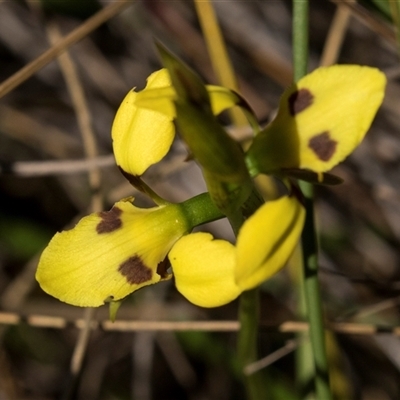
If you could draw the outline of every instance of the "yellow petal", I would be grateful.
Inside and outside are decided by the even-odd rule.
[[[172,119],[176,117],[174,102],[177,98],[176,92],[172,86],[165,87],[161,87],[154,89],[147,89],[137,94],[135,101],[136,106],[151,110],[156,111],[165,115]],[[218,115],[225,110],[233,107],[241,101],[239,97],[232,91],[224,87],[210,85],[206,85],[207,90],[210,97],[211,108],[214,115]]]
[[[237,285],[243,290],[251,289],[257,286],[280,270],[285,265],[293,251],[299,239],[304,222],[305,215],[305,211],[302,205],[293,197],[289,197],[285,196],[277,200],[267,202],[254,213],[245,223],[239,232],[237,243],[237,263],[235,271],[235,277]]]
[[[210,96],[210,100],[213,114],[217,115],[226,110],[233,107],[239,103],[240,99],[235,93],[228,89],[224,87],[212,85],[206,85],[207,90]]]
[[[138,93],[135,99],[135,105],[140,108],[151,110],[156,112],[161,113],[171,119],[171,120],[175,118],[176,114],[174,103],[176,99],[176,92],[172,86],[166,86],[153,89],[149,89]]]
[[[169,254],[169,258],[172,266],[178,291],[191,302],[196,305],[203,307],[217,307],[228,303],[235,299],[241,292],[234,281],[235,253],[235,247],[227,241],[221,240],[213,240],[212,234],[206,233],[195,233],[183,237],[176,243]]]
[[[285,92],[281,99],[278,114],[274,121],[256,138],[249,152],[250,165],[259,164],[255,169],[265,172],[285,168],[298,168],[309,169],[316,172],[326,172],[343,160],[357,147],[364,137],[372,122],[378,109],[383,100],[386,81],[385,75],[377,69],[358,65],[336,65],[329,67],[322,67],[307,75]]]
[[[121,104],[116,114],[112,128],[113,149],[117,164],[121,168],[127,173],[133,175],[142,175],[148,167],[160,161],[167,153],[172,143],[175,132],[171,118],[159,112],[137,107],[135,103],[138,94],[133,89],[127,95]],[[145,92],[153,88],[164,87],[170,84],[169,76],[165,69],[163,69],[152,74],[148,79],[146,88],[141,92]]]
[[[88,307],[100,306],[106,301],[118,301],[139,288],[170,278],[161,263],[176,240],[188,231],[179,207],[171,205],[146,209],[139,209],[126,200],[116,203],[110,211],[92,214],[83,218],[73,229],[56,234],[42,254],[35,277],[44,291],[60,300],[73,305]]]

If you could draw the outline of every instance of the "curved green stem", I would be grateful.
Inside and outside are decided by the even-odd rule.
[[[190,226],[194,227],[202,224],[214,221],[220,219],[225,218],[225,216],[216,206],[214,202],[211,198],[209,193],[206,192],[189,199],[179,204],[185,214],[186,217],[189,222]]]

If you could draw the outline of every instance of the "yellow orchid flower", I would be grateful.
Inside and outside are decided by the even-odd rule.
[[[36,277],[43,290],[61,300],[74,305],[96,307],[108,302],[119,301],[139,288],[171,278],[165,259],[169,257],[178,290],[193,303],[205,307],[216,307],[232,301],[243,291],[256,287],[282,268],[290,256],[298,240],[304,221],[304,210],[296,198],[286,196],[264,204],[246,220],[239,232],[236,246],[223,240],[214,240],[210,234],[202,233],[190,234],[192,228],[207,222],[225,217],[207,193],[178,204],[165,204],[149,209],[140,209],[132,204],[132,199],[121,200],[109,211],[92,214],[83,218],[73,229],[56,234],[41,256]],[[384,75],[373,68],[354,66],[336,66],[320,69],[302,79],[283,95],[277,118],[255,138],[246,155],[246,163],[252,175],[294,168],[308,169],[320,173],[328,170],[345,158],[361,141],[382,101],[385,83]],[[117,163],[126,176],[138,177],[151,165],[161,160],[168,151],[175,134],[173,123],[177,94],[171,85],[167,71],[163,69],[151,75],[145,89],[138,93],[132,91],[126,96],[117,113],[112,130],[114,151]],[[240,98],[226,88],[206,87],[213,114],[240,103]]]
[[[163,261],[177,239],[190,232],[194,226],[223,216],[214,206],[210,198],[206,207],[196,209],[192,199],[179,205],[168,204],[146,210],[137,208],[131,203],[131,199],[126,199],[116,203],[110,211],[92,214],[83,218],[73,229],[56,234],[42,254],[37,271],[36,277],[43,290],[61,300],[73,305],[96,307],[110,301],[117,302],[141,287],[168,279],[172,276],[167,272]],[[118,164],[126,175],[141,174],[150,165],[162,158],[168,150],[174,135],[172,117],[155,111],[135,108],[135,99],[139,95],[133,91],[126,96],[117,113],[112,130],[114,152]],[[153,95],[155,90],[160,90],[172,97],[176,96],[169,83],[168,73],[164,69],[149,76],[147,87],[141,92]],[[228,89],[217,87],[208,87],[213,111],[217,113],[232,105],[232,95]],[[208,275],[209,282],[213,281],[224,286],[233,281],[233,273],[227,274],[224,282],[219,269]],[[220,241],[222,247],[230,246],[228,242]],[[206,291],[210,292],[211,286],[207,286]],[[150,131],[151,139],[147,140]]]
[[[171,263],[178,291],[194,304],[204,307],[217,307],[228,303],[233,300],[244,290],[248,290],[256,287],[283,268],[288,260],[298,242],[304,222],[305,210],[296,198],[285,196],[279,199],[265,203],[243,225],[239,232],[236,246],[222,240],[214,240],[211,234],[199,232],[187,235],[176,242],[168,256]]]
[[[112,127],[113,149],[117,164],[125,174],[137,176],[141,175],[152,165],[158,162],[166,155],[172,144],[175,134],[175,128],[173,122],[176,113],[173,102],[177,94],[171,85],[167,69],[162,69],[151,74],[148,79],[146,87],[141,92],[137,92],[133,89],[126,95],[117,112]],[[213,112],[216,115],[233,106],[240,99],[229,90],[223,87],[207,85]]]

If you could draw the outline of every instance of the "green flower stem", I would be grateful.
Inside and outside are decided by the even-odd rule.
[[[297,81],[307,74],[308,70],[308,8],[309,10],[308,0],[293,0],[293,34],[292,38],[293,44],[293,54],[294,76],[294,81]]]
[[[301,185],[305,197],[306,213],[306,218],[302,236],[303,258],[303,288],[306,304],[309,323],[309,332],[314,361],[315,373],[315,385],[316,395],[318,399],[330,400],[332,397],[329,384],[329,374],[328,361],[326,353],[325,335],[322,302],[318,278],[318,254],[317,235],[315,227],[313,197],[313,186],[307,183]]]
[[[186,217],[191,227],[193,227],[220,219],[225,218],[225,216],[216,206],[214,202],[211,198],[208,192],[206,192],[189,199],[179,204]]]
[[[252,290],[243,292],[240,297],[239,310],[239,314],[240,330],[238,336],[238,341],[237,345],[238,353],[238,359],[241,369],[258,360],[257,348],[258,336],[259,312],[259,289],[257,288]],[[255,400],[266,399],[268,396],[266,383],[263,377],[263,371],[259,371],[249,375],[245,375],[245,385],[248,399]]]
[[[316,398],[326,400],[330,400],[332,397],[329,385],[329,377],[328,362],[326,352],[322,304],[318,279],[318,253],[317,236],[314,219],[313,190],[313,185],[306,183],[301,183],[301,188],[305,197],[306,213],[306,220],[302,235],[303,259],[303,266],[302,287],[300,288],[305,299],[310,329],[309,333],[311,342],[315,371],[314,381],[315,381]],[[308,51],[308,10],[309,6],[307,0],[293,0],[293,48],[294,70],[294,80],[297,81],[307,73]]]

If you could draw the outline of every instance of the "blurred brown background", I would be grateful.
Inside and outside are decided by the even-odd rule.
[[[7,93],[4,84],[0,86],[0,277],[0,399],[211,399],[244,399],[234,360],[235,334],[210,327],[210,331],[137,331],[131,326],[116,328],[105,324],[108,310],[104,307],[92,313],[61,303],[42,292],[33,278],[39,254],[54,233],[76,222],[82,216],[99,207],[107,209],[124,196],[135,194],[139,205],[149,202],[129,186],[113,163],[110,132],[113,117],[123,97],[132,87],[143,88],[148,75],[161,66],[153,44],[156,37],[195,69],[207,82],[216,83],[192,1],[142,1],[133,4],[92,0],[67,0],[19,1],[0,1],[0,79],[2,83],[74,30],[88,26],[87,20],[105,7],[114,7],[104,24],[83,34],[83,39],[68,47],[68,57],[50,62],[31,76],[25,72],[14,89]],[[354,63],[375,66],[385,71],[389,80],[385,102],[364,142],[350,158],[332,172],[346,180],[341,186],[317,188],[317,209],[321,248],[321,280],[328,321],[363,324],[357,335],[346,332],[337,333],[330,348],[337,353],[335,373],[337,399],[400,399],[400,342],[398,337],[400,289],[400,213],[399,62],[394,32],[387,9],[368,3],[317,1],[310,2],[310,70],[323,63]],[[284,88],[291,83],[291,1],[233,1],[213,2],[243,94],[264,124],[271,118]],[[188,321],[235,321],[237,303],[209,311],[194,307],[178,294],[171,282],[137,292],[122,305],[117,320]],[[294,334],[278,332],[281,322],[296,320],[296,298],[286,269],[263,286],[260,350],[262,357],[280,348]],[[177,139],[167,160],[146,172],[146,181],[167,199],[178,202],[206,189],[196,163],[186,160],[186,150]],[[284,398],[294,385],[294,357],[292,353],[267,368],[271,381],[271,398]],[[89,317],[101,323],[92,330],[86,347],[80,328]],[[227,223],[220,223],[208,227],[216,236],[233,239]],[[232,133],[243,140],[249,133],[236,130]],[[89,174],[88,158],[97,166]]]

